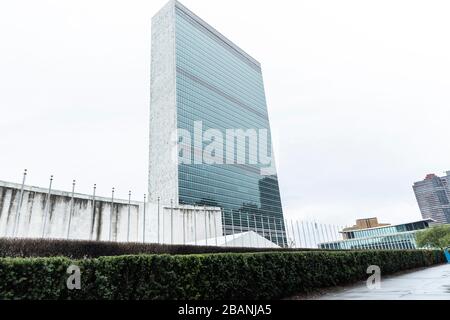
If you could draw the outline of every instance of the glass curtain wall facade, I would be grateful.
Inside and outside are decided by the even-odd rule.
[[[429,224],[434,221],[430,219],[423,220],[409,223],[390,226],[350,231],[345,231],[344,237],[346,240],[319,244],[319,248],[326,249],[379,249],[387,250],[392,249],[416,249],[416,232],[424,229],[429,228]]]
[[[266,129],[270,131],[261,67],[258,63],[232,45],[184,7],[177,5],[175,9],[176,29],[177,113],[178,128],[184,129],[190,132],[194,138],[194,121],[201,122],[203,131],[210,129],[219,130],[225,138],[227,129]],[[227,233],[232,233],[232,222],[236,230],[241,231],[262,229],[262,222],[267,230],[271,223],[274,231],[284,229],[282,217],[282,209],[277,176],[261,176],[261,165],[253,164],[192,164],[196,153],[203,151],[208,142],[200,141],[193,141],[194,147],[190,164],[179,164],[178,172],[179,180],[179,203],[222,207],[224,211],[224,222]],[[245,149],[245,154],[249,156],[250,148],[247,141],[235,141],[234,154],[236,158],[239,148]],[[272,150],[269,133],[268,142],[269,146],[268,150]],[[199,151],[194,145],[199,145],[203,148]]]
[[[354,239],[336,242],[319,244],[320,249],[341,250],[361,250],[365,249],[380,250],[387,250],[416,249],[417,247],[416,243],[415,232],[406,233],[391,235],[366,238],[356,238]]]
[[[369,237],[380,236],[399,233],[403,232],[421,230],[429,227],[429,222],[427,220],[415,222],[391,226],[388,226],[375,228],[358,230],[349,231],[345,231],[346,239],[362,238]]]
[[[188,143],[179,139],[178,144],[188,144],[192,151],[188,156],[179,154],[177,169],[178,200],[180,204],[203,206],[215,206],[223,209],[224,233],[229,234],[252,230],[279,244],[286,244],[285,229],[277,175],[275,170],[268,175],[263,173],[267,164],[250,163],[249,159],[254,156],[254,149],[250,147],[251,135],[244,139],[233,139],[235,146],[231,152],[236,160],[240,152],[245,152],[246,163],[228,163],[226,157],[229,153],[228,145],[223,140],[224,148],[221,155],[224,163],[207,164],[203,159],[200,163],[195,159],[204,154],[204,150],[211,142],[196,134],[196,129],[200,124],[201,132],[216,130],[225,140],[228,130],[254,130],[255,133],[264,128],[268,132],[266,139],[267,155],[273,157],[271,136],[261,66],[258,62],[177,1],[173,1],[174,13],[174,44],[176,108],[176,122],[177,128],[190,133],[192,140]],[[273,235],[267,234],[261,230],[273,230]]]

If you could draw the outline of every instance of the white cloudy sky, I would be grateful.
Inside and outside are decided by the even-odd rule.
[[[284,211],[289,216],[350,225],[356,218],[375,216],[386,222],[401,222],[421,217],[410,185],[430,172],[441,173],[450,167],[449,129],[450,107],[450,3],[446,1],[390,1],[206,0],[184,0],[183,3],[261,62],[263,67],[269,110],[276,141],[276,152]],[[43,0],[1,0],[0,9],[0,180],[20,182],[23,168],[30,170],[28,183],[47,187],[49,175],[55,174],[55,188],[69,190],[73,178],[77,179],[79,192],[90,192],[93,184],[98,183],[100,194],[108,196],[113,185],[124,199],[131,188],[137,200],[146,192],[147,178],[150,45],[150,19],[166,0],[88,0],[47,1]]]

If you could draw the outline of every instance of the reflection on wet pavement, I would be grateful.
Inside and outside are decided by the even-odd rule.
[[[381,277],[381,289],[368,289],[365,282],[352,287],[347,288],[334,292],[328,293],[316,298],[322,300],[450,300],[450,264],[446,264],[395,276]]]

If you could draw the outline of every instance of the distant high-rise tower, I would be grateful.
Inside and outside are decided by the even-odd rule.
[[[430,174],[422,181],[414,183],[413,187],[420,210],[424,219],[430,218],[434,220],[439,224],[443,224],[450,223],[450,171],[447,171],[446,176],[442,177],[439,177],[434,174]]]
[[[223,208],[225,233],[254,230],[280,244],[285,243],[284,233],[285,229],[278,180],[273,159],[272,143],[261,66],[257,61],[177,1],[171,1],[152,18],[152,30],[149,186],[150,202],[159,198],[165,203],[173,200],[182,204],[215,206]],[[234,146],[228,146],[231,139]]]

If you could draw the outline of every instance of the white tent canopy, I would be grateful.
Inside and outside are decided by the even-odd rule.
[[[217,246],[230,247],[248,247],[271,248],[279,248],[279,246],[263,237],[257,233],[253,231],[238,233],[233,235],[221,236],[221,237],[198,240],[196,243],[197,245],[210,246],[215,246],[217,243]],[[189,245],[194,245],[195,242],[190,242]]]

